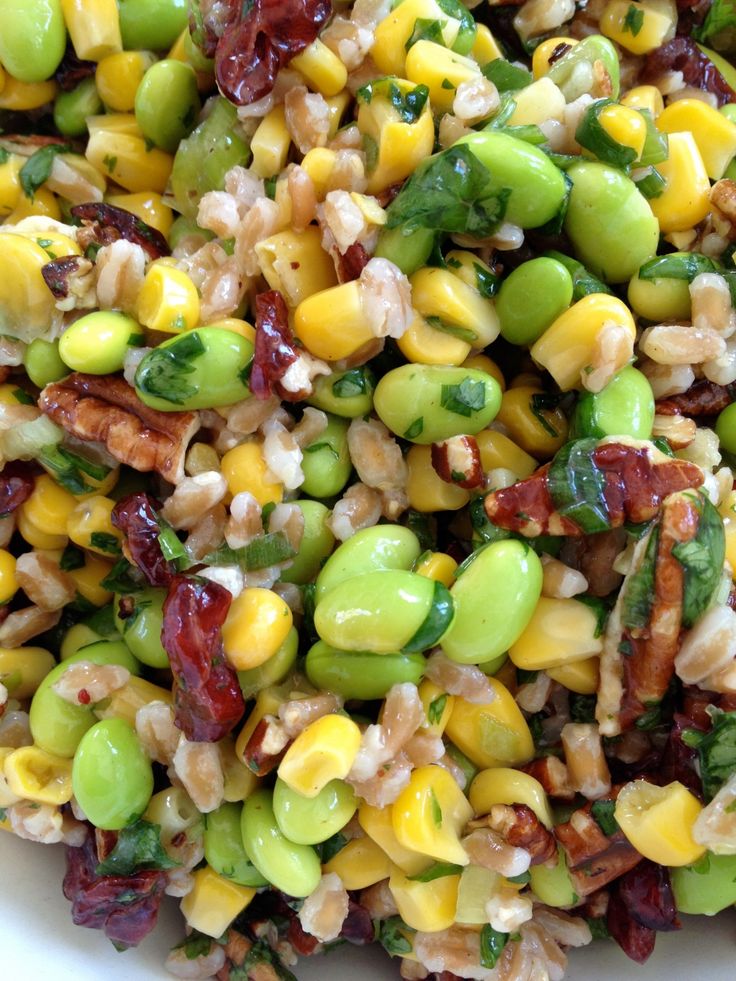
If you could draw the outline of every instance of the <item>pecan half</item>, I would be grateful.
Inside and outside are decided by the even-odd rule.
[[[442,480],[466,489],[472,489],[481,486],[483,479],[483,472],[478,444],[474,436],[458,435],[437,443],[433,443],[431,447],[431,460],[434,470]]]
[[[620,829],[608,837],[591,814],[592,802],[573,812],[569,821],[555,827],[554,834],[565,850],[575,891],[582,898],[590,895],[630,870],[642,860],[642,856],[628,842]],[[614,800],[620,788],[616,787],[607,796],[607,800]]]
[[[483,823],[500,834],[508,844],[525,850],[531,855],[531,866],[545,863],[556,855],[556,842],[554,837],[544,826],[531,808],[525,805],[516,803],[511,805],[499,804],[493,806],[489,814],[483,818],[471,821],[468,826],[469,831]]]
[[[109,452],[116,459],[142,472],[155,471],[174,485],[184,478],[184,460],[188,444],[201,425],[197,412],[160,412],[145,405],[123,378],[73,373],[61,382],[46,385],[39,398],[39,408],[54,421],[78,439],[105,443]]]

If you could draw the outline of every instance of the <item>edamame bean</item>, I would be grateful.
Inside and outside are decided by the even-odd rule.
[[[84,734],[96,721],[91,706],[75,705],[57,695],[52,686],[62,675],[70,664],[87,660],[95,664],[119,664],[126,668],[134,675],[140,675],[140,664],[123,642],[100,641],[82,648],[59,664],[44,678],[33,697],[30,709],[30,727],[35,743],[49,752],[65,758],[71,758]]]
[[[671,868],[670,874],[676,907],[680,913],[713,915],[736,903],[736,855],[718,855],[710,852],[692,866]]]
[[[315,381],[313,391],[307,402],[312,405],[336,416],[347,418],[354,418],[368,414],[373,406],[373,395],[375,387],[375,378],[371,370],[366,365],[347,370],[335,372],[326,376],[319,376]]]
[[[383,698],[393,685],[407,682],[418,685],[423,675],[426,662],[422,654],[391,653],[380,655],[365,651],[341,651],[330,646],[323,641],[318,641],[308,651],[304,668],[308,678],[318,689],[333,691],[348,699],[370,700]]]
[[[121,719],[108,719],[95,723],[84,735],[76,751],[72,768],[72,785],[75,798],[87,817],[96,827],[106,830],[118,830],[135,820],[144,812],[152,795],[154,783],[151,763],[136,734],[129,724]]]
[[[495,378],[480,370],[440,365],[407,364],[388,372],[381,378],[375,392],[374,401],[375,409],[384,424],[395,434],[418,444],[426,445],[460,434],[474,434],[487,427],[499,411],[502,395],[500,387]]]
[[[720,441],[721,448],[730,453],[736,453],[736,403],[732,403],[721,411],[716,421],[715,427],[715,431]]]
[[[343,581],[366,572],[397,569],[409,570],[420,554],[421,548],[416,535],[404,526],[386,524],[360,530],[340,545],[326,562],[316,581],[316,597],[317,603],[333,588]]]
[[[248,797],[243,806],[241,821],[241,833],[246,854],[256,868],[274,887],[287,895],[299,898],[306,897],[315,889],[321,878],[321,865],[316,851],[308,845],[293,843],[281,832],[275,818],[271,792],[260,789]]]
[[[28,83],[43,81],[51,77],[62,60],[66,45],[66,28],[59,0],[22,0],[22,2],[0,4],[0,61],[7,72],[20,81]]]
[[[298,650],[299,636],[296,628],[292,627],[277,652],[260,665],[254,668],[237,672],[240,685],[243,695],[246,700],[254,697],[262,689],[279,684],[290,672],[296,661]]]
[[[511,343],[518,345],[531,345],[571,303],[573,292],[572,277],[563,264],[553,258],[539,257],[523,263],[510,273],[501,286],[496,302],[496,309],[500,322],[502,336]]]
[[[303,584],[312,581],[319,571],[323,563],[332,552],[335,542],[334,536],[326,522],[330,515],[329,510],[319,501],[299,500],[294,502],[302,512],[304,519],[304,530],[297,554],[291,566],[281,574],[281,581],[290,583]]]
[[[153,408],[169,411],[209,408],[232,404],[248,397],[250,393],[247,383],[247,370],[253,358],[253,343],[241,335],[225,329],[201,327],[174,336],[149,352],[139,364],[135,378],[136,391],[143,402]]]
[[[142,346],[145,340],[142,328],[134,319],[122,313],[110,311],[96,311],[78,319],[65,330],[59,341],[59,354],[63,362],[72,370],[93,374],[109,374],[122,369],[125,357],[130,347]]]
[[[87,118],[103,112],[103,104],[96,87],[94,76],[82,80],[72,91],[58,93],[55,100],[53,117],[55,126],[63,135],[73,137],[87,135]]]
[[[338,494],[346,484],[352,470],[352,463],[349,453],[347,440],[348,422],[337,416],[329,416],[327,427],[312,444],[304,448],[302,467],[305,477],[301,489],[303,493],[319,498],[326,498]]]
[[[195,72],[191,66],[175,59],[164,59],[153,64],[146,72],[138,87],[135,97],[135,117],[141,132],[158,147],[169,152],[175,152],[180,142],[192,131],[201,108]]]
[[[646,199],[641,195],[633,181],[619,170],[602,163],[585,161],[572,165],[566,173],[573,182],[564,227],[573,244],[577,256],[591,271],[609,283],[619,283],[630,279],[644,262],[656,254],[659,238],[659,225]]]
[[[184,36],[184,52],[186,59],[196,72],[200,73],[214,74],[214,58],[207,58],[192,36],[191,30],[187,30]],[[196,12],[193,10],[196,18]]]
[[[136,658],[142,663],[154,668],[168,668],[169,658],[161,643],[161,634],[163,622],[163,606],[167,593],[166,589],[147,588],[125,597],[116,594],[113,604],[115,623],[125,643]],[[127,616],[120,616],[122,599]]]
[[[451,593],[456,609],[455,619],[441,642],[442,649],[448,657],[462,663],[481,663],[500,656],[518,639],[530,620],[541,594],[542,582],[542,567],[539,558],[527,544],[517,540],[502,540],[491,544],[475,553],[452,587]]]
[[[214,234],[210,231],[199,227],[194,219],[181,215],[174,220],[167,236],[170,247],[173,252],[186,238],[195,237],[200,240],[202,245],[214,238]]]
[[[408,230],[404,225],[389,229],[382,227],[375,252],[375,256],[385,258],[393,262],[405,275],[409,276],[426,264],[434,246],[436,234],[432,229],[420,228]]]
[[[238,884],[258,888],[268,883],[248,859],[243,844],[241,830],[242,805],[238,803],[224,803],[214,811],[205,815],[204,852],[207,863],[219,874]]]
[[[454,609],[450,593],[443,584],[410,572],[398,570],[389,571],[381,570],[362,574],[337,584],[319,602],[314,614],[314,624],[319,637],[331,646],[344,651],[369,651],[380,654],[397,652],[412,653],[422,651],[440,642],[453,621]]]
[[[78,623],[71,626],[64,635],[60,647],[60,657],[62,661],[66,660],[81,649],[86,646],[94,644],[104,639],[103,636],[85,624]]]
[[[483,193],[500,192],[505,189],[511,191],[506,203],[505,220],[526,229],[540,226],[554,218],[562,205],[566,195],[566,185],[562,172],[551,162],[550,158],[535,146],[496,130],[487,130],[466,135],[456,142],[454,146],[466,145],[489,171],[489,181],[483,185]]]
[[[688,280],[671,278],[641,279],[637,271],[630,280],[627,293],[629,305],[639,316],[657,323],[668,320],[689,320],[691,316],[691,300]],[[673,256],[685,256],[687,253],[672,253]]]
[[[41,338],[35,338],[26,349],[24,359],[24,366],[31,381],[40,388],[58,380],[69,374],[69,369],[59,355],[59,341],[47,341]]]
[[[615,48],[609,39],[600,35],[590,35],[574,46],[550,68],[546,76],[561,89],[568,103],[574,101],[584,94],[588,93],[593,81],[596,62],[601,62],[610,79],[611,87],[610,98],[617,101],[620,87],[620,69],[618,56]]]
[[[613,379],[598,393],[583,392],[578,401],[573,418],[570,435],[571,439],[593,436],[599,438],[606,436],[630,436],[637,439],[651,439],[655,408],[653,392],[646,376],[631,366],[627,366],[615,375]]]
[[[156,51],[170,48],[188,24],[188,0],[118,0],[121,34],[125,50],[147,49]]]
[[[273,795],[273,808],[275,817],[280,830],[290,841],[303,845],[313,845],[325,841],[341,830],[351,819],[357,808],[357,800],[351,787],[344,780],[335,779],[331,781],[313,798],[307,798],[291,789],[283,780],[277,778]]]

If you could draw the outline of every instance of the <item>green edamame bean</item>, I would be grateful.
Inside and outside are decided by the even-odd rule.
[[[642,280],[637,270],[630,280],[627,293],[629,305],[639,316],[657,323],[668,320],[689,320],[691,316],[691,301],[688,279],[661,278]],[[687,254],[685,253],[672,253],[673,257]]]
[[[297,659],[299,636],[296,628],[292,627],[277,652],[257,667],[237,672],[239,682],[243,695],[246,700],[254,697],[262,689],[279,684],[289,674]]]
[[[51,77],[61,61],[66,47],[66,28],[59,0],[24,0],[14,3],[5,2],[0,5],[0,62],[11,75],[22,82],[40,82]]]
[[[65,330],[59,341],[59,354],[63,362],[72,370],[93,374],[108,374],[122,369],[126,353],[130,347],[142,346],[145,340],[142,328],[134,319],[122,313],[110,311],[96,311],[78,319]]]
[[[206,57],[204,53],[192,37],[189,29],[184,35],[184,53],[187,60],[196,72],[200,72],[210,74],[214,74],[214,59]]]
[[[47,341],[41,338],[35,338],[26,349],[24,359],[24,366],[31,381],[41,389],[48,384],[59,380],[69,374],[69,369],[59,355],[59,341]]]
[[[315,798],[307,798],[291,789],[281,779],[277,778],[273,795],[273,805],[274,815],[280,830],[290,841],[303,845],[313,845],[325,841],[344,827],[356,811],[358,802],[352,789],[345,781],[337,779],[330,781]]]
[[[386,426],[395,434],[418,444],[426,445],[460,434],[475,434],[486,428],[500,410],[502,392],[495,378],[480,370],[440,365],[407,364],[385,373],[376,388],[374,399],[375,410]]]
[[[609,76],[611,84],[610,98],[617,101],[620,88],[620,67],[617,52],[611,41],[601,35],[591,35],[578,43],[551,67],[547,75],[563,92],[566,102],[570,103],[589,91],[593,77],[593,67],[596,62],[601,62]],[[589,71],[581,71],[579,67],[585,64],[589,65]]]
[[[375,378],[371,370],[365,365],[350,370],[334,372],[326,376],[319,376],[315,381],[313,392],[306,402],[336,416],[346,418],[355,418],[370,413],[373,405],[373,395],[375,387]]]
[[[304,517],[304,530],[297,554],[291,566],[282,573],[281,581],[290,583],[303,584],[312,581],[319,571],[323,563],[332,552],[335,542],[334,536],[326,522],[331,513],[320,501],[300,500],[294,502],[300,509]]]
[[[730,121],[736,123],[736,103],[729,103],[725,105],[720,107],[720,112]]]
[[[715,427],[715,431],[718,436],[722,449],[729,453],[736,453],[736,403],[732,403],[721,411],[716,421]]]
[[[118,0],[121,34],[125,50],[147,49],[157,51],[170,48],[188,24],[188,0]]]
[[[602,163],[586,161],[574,164],[566,173],[573,182],[564,227],[573,244],[578,258],[594,273],[609,283],[619,283],[630,279],[647,260],[656,254],[659,238],[659,225],[646,199],[641,195],[633,181],[619,170]]]
[[[482,662],[477,665],[486,675],[493,676],[501,669],[508,659],[508,654],[505,652],[487,661]]]
[[[481,663],[497,657],[506,652],[521,634],[530,620],[541,594],[542,582],[542,567],[539,558],[526,543],[510,539],[492,543],[476,553],[472,561],[462,572],[452,587],[451,593],[456,609],[455,619],[441,642],[442,649],[448,657],[462,663]]]
[[[253,343],[241,335],[225,329],[201,327],[174,336],[149,352],[140,362],[135,377],[135,387],[140,398],[148,406],[165,411],[210,408],[231,404],[249,397],[250,393],[247,383],[246,371],[253,358]]]
[[[180,143],[193,129],[201,108],[195,71],[190,65],[175,59],[164,59],[155,63],[147,70],[138,87],[135,97],[135,117],[142,134],[166,152],[174,152]]]
[[[533,893],[540,902],[552,907],[567,907],[575,904],[578,900],[568,869],[565,853],[561,846],[558,846],[558,860],[556,866],[538,865],[529,869],[531,877],[530,885]]]
[[[35,743],[49,752],[65,758],[71,758],[85,733],[97,721],[92,711],[92,706],[74,705],[61,698],[52,688],[70,664],[80,661],[89,661],[95,664],[117,664],[126,668],[134,675],[140,675],[140,665],[122,641],[102,641],[82,648],[54,668],[42,681],[32,699],[30,710],[30,727]]]
[[[75,88],[67,92],[59,92],[55,98],[53,116],[55,126],[63,135],[73,137],[86,135],[87,131],[86,119],[103,112],[103,103],[97,91],[94,76],[82,80]]]
[[[78,623],[71,626],[65,633],[62,639],[60,647],[60,657],[62,661],[66,660],[79,651],[83,647],[94,644],[100,641],[104,640],[103,636],[85,624]]]
[[[587,270],[583,264],[573,258],[554,250],[549,250],[544,255],[550,258],[554,258],[564,266],[572,277],[573,289],[573,303],[591,293],[612,293],[609,287]]]
[[[370,651],[377,654],[393,653],[398,651],[412,653],[422,651],[440,642],[453,621],[454,609],[450,593],[442,583],[402,570],[381,570],[362,574],[337,584],[319,602],[314,614],[314,625],[319,637],[332,647],[347,651]]]
[[[535,146],[499,131],[486,130],[472,133],[459,139],[454,145],[466,145],[489,171],[489,182],[483,189],[485,193],[507,189],[511,192],[506,203],[505,220],[526,229],[540,226],[551,220],[558,212],[566,196],[566,186],[562,172],[551,162],[550,158]]]
[[[387,524],[362,529],[339,546],[326,562],[316,581],[316,602],[320,601],[330,590],[343,581],[363,573],[380,570],[409,570],[420,554],[421,548],[416,535],[404,526]]]
[[[143,813],[152,795],[154,783],[151,763],[132,727],[122,719],[108,719],[95,723],[84,735],[76,751],[72,768],[72,783],[74,795],[87,817],[95,826],[105,830],[118,830],[135,820]]]
[[[409,276],[425,265],[433,249],[436,237],[434,230],[425,228],[408,229],[404,224],[390,229],[382,228],[375,251],[375,256],[385,258],[393,262],[405,275]]]
[[[246,854],[256,868],[273,886],[287,895],[299,898],[306,897],[315,889],[321,878],[321,865],[316,851],[308,845],[293,843],[281,832],[275,818],[271,792],[260,789],[248,797],[243,806],[241,821],[241,833]]]
[[[204,853],[207,862],[214,871],[240,885],[255,887],[267,886],[267,882],[249,860],[243,846],[241,827],[242,804],[237,803],[224,803],[214,811],[204,816]]]
[[[202,245],[214,238],[214,234],[210,231],[199,227],[194,219],[181,215],[174,220],[168,234],[167,238],[172,251],[176,249],[184,240],[191,237],[195,237],[200,240]]]
[[[154,668],[168,668],[169,658],[161,643],[161,634],[163,622],[163,606],[167,593],[166,589],[144,588],[139,592],[125,597],[126,604],[132,604],[132,609],[126,617],[120,617],[120,602],[122,597],[116,593],[113,606],[116,626],[131,653],[142,663]]]
[[[531,345],[572,302],[573,284],[571,275],[564,265],[555,259],[547,257],[538,257],[523,263],[510,273],[501,285],[496,302],[496,309],[500,322],[502,336],[509,342],[519,345]]]
[[[305,477],[301,489],[303,493],[319,498],[331,497],[339,493],[348,481],[352,468],[352,462],[349,453],[347,440],[348,422],[340,417],[329,415],[326,429],[322,432],[312,444],[304,448],[302,467]]]
[[[423,654],[390,653],[381,655],[365,651],[342,651],[334,648],[322,641],[318,641],[308,651],[305,664],[306,675],[315,687],[335,692],[347,699],[371,700],[383,698],[394,684],[408,682],[418,685],[423,675],[426,662]]]
[[[690,866],[671,868],[670,874],[676,907],[680,913],[713,915],[736,903],[736,855],[719,855],[708,852],[702,859]]]
[[[578,402],[573,417],[570,433],[570,439],[594,436],[598,438],[616,435],[627,435],[637,439],[647,439],[651,438],[655,410],[653,393],[647,377],[631,366],[627,366],[615,375],[613,379],[598,393],[583,392]]]

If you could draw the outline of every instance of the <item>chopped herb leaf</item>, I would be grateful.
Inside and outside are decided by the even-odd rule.
[[[427,718],[430,724],[435,725],[439,723],[443,715],[447,702],[448,696],[445,692],[432,700],[428,708]]]
[[[183,544],[178,537],[174,529],[158,514],[159,531],[158,542],[164,557],[167,561],[173,562],[176,566],[177,570],[181,571],[189,566],[190,562],[189,557]]]
[[[57,444],[52,444],[41,449],[37,458],[39,463],[52,474],[57,483],[73,494],[78,495],[94,490],[94,487],[85,480],[85,475],[97,481],[102,481],[110,473],[110,468],[95,463]]]
[[[644,22],[644,10],[631,3],[623,20],[622,31],[631,33],[633,36],[637,36],[641,30]]]
[[[548,393],[533,393],[530,398],[530,410],[537,419],[547,433],[553,438],[557,438],[560,434],[558,430],[552,424],[545,413],[556,410],[560,402],[564,395],[560,395]]]
[[[531,875],[528,870],[518,875],[507,877],[509,882],[517,884],[524,885],[530,883],[531,879]]]
[[[102,587],[115,593],[128,594],[140,591],[143,587],[142,575],[137,567],[133,566],[123,557],[118,560],[107,575],[101,582]]]
[[[635,149],[621,143],[609,134],[600,121],[600,114],[608,107],[616,104],[612,99],[598,99],[587,107],[577,127],[575,134],[575,140],[582,146],[589,150],[598,160],[627,172],[638,156]]]
[[[606,478],[594,463],[593,452],[597,445],[597,440],[588,438],[569,442],[554,456],[548,475],[548,489],[553,502],[560,514],[575,522],[586,534],[607,530],[611,526],[605,494]]]
[[[692,282],[695,277],[704,272],[715,272],[717,268],[714,262],[707,256],[694,252],[677,255],[667,255],[653,258],[645,263],[640,267],[638,275],[639,279],[647,281],[662,279],[674,279]]]
[[[483,67],[483,73],[496,87],[499,93],[523,89],[534,81],[531,73],[524,68],[514,65],[502,58],[496,58]]]
[[[369,83],[359,88],[356,94],[356,99],[369,104],[375,96],[382,96],[390,103],[404,123],[411,124],[416,122],[426,106],[429,95],[429,88],[423,84],[419,84],[404,95],[395,80],[384,78]]]
[[[480,960],[481,966],[488,969],[494,969],[500,956],[509,939],[509,934],[495,930],[490,924],[485,924],[481,930],[480,939]]]
[[[351,398],[363,394],[371,388],[370,378],[363,367],[351,369],[345,372],[341,377],[334,381],[332,387],[332,391],[335,396],[339,398]]]
[[[590,608],[596,616],[596,625],[594,633],[594,638],[598,638],[604,633],[608,617],[610,610],[606,603],[600,598],[586,595],[578,595],[573,598]]]
[[[23,389],[17,388],[13,390],[12,394],[18,403],[28,405],[36,405],[35,400],[26,392]]]
[[[457,865],[450,863],[444,863],[438,862],[423,871],[419,873],[408,877],[410,881],[416,881],[426,883],[440,878],[459,874],[462,870],[462,866]]]
[[[39,149],[30,156],[19,171],[20,184],[24,194],[34,201],[35,191],[50,177],[54,159],[57,155],[70,152],[70,146],[62,144],[50,144]]]
[[[429,326],[433,329],[457,338],[471,344],[477,342],[477,336],[475,332],[469,329],[448,322],[437,316],[429,315],[424,318]]]
[[[591,723],[595,722],[595,711],[597,700],[596,695],[584,695],[576,693],[570,693],[570,715],[573,722],[578,723]]]
[[[338,832],[317,846],[320,855],[321,861],[324,864],[331,860],[337,854],[343,849],[348,840],[342,833]]]
[[[713,721],[712,729],[706,733],[701,733],[694,730],[686,730],[683,734],[683,741],[689,746],[698,750],[703,790],[707,800],[711,800],[736,770],[736,712],[727,712],[714,708],[709,710]]]
[[[441,88],[445,90],[453,90],[457,87],[447,78],[443,78],[441,85]]]
[[[137,820],[118,831],[118,839],[112,851],[96,868],[96,874],[103,875],[128,876],[143,870],[166,870],[174,868],[180,864],[169,857],[161,843],[161,826],[142,819]]]
[[[405,934],[412,934],[416,931],[409,928],[399,916],[393,916],[381,922],[378,928],[376,939],[390,955],[403,955],[411,953],[413,948],[411,942]]]
[[[70,544],[65,547],[58,565],[62,571],[72,571],[84,567],[85,563],[84,553],[78,548]]]
[[[90,538],[90,546],[108,554],[116,555],[120,555],[121,551],[121,546],[119,541],[115,535],[103,532],[92,532]]]
[[[339,454],[335,448],[328,442],[324,441],[320,441],[310,445],[310,446],[304,448],[303,452],[307,454],[312,454],[322,450],[328,451],[335,459],[339,459]]]
[[[411,424],[403,434],[403,438],[410,440],[414,439],[422,433],[423,429],[423,417],[417,417]]]
[[[190,384],[189,376],[195,374],[196,368],[193,362],[205,354],[205,347],[197,331],[191,331],[178,336],[172,345],[156,347],[144,357],[137,370],[135,381],[136,387],[146,394],[164,399],[172,404],[181,405],[198,393],[199,389],[196,384]]]
[[[682,621],[685,627],[691,627],[707,608],[720,582],[725,558],[725,533],[722,519],[713,504],[704,495],[698,494],[696,499],[700,518],[695,538],[690,541],[678,543],[672,547],[672,554],[683,566],[685,577],[682,616]]]
[[[591,810],[591,814],[603,833],[608,837],[612,837],[620,829],[614,815],[615,807],[615,801],[597,800],[592,805]]]
[[[593,939],[608,939],[610,936],[607,926],[605,917],[596,917],[594,918],[587,918],[586,921],[590,929],[591,933]]]
[[[410,509],[405,513],[406,521],[406,525],[416,536],[422,549],[435,551],[437,544],[434,520],[429,515]]]
[[[203,561],[209,565],[236,564],[245,572],[269,567],[280,563],[294,557],[296,553],[286,537],[282,532],[275,532],[266,534],[255,539],[245,546],[234,549],[224,545],[205,556]]]
[[[442,810],[433,787],[430,790],[430,801],[432,813],[432,817],[435,825],[438,829],[442,827],[443,819]]]
[[[412,32],[405,44],[405,50],[408,52],[414,44],[421,40],[426,40],[443,45],[443,40],[442,30],[445,24],[437,19],[423,18],[416,18]]]
[[[183,950],[188,960],[194,960],[200,957],[205,956],[210,952],[211,948],[215,941],[210,937],[193,930],[185,939],[178,944],[174,946],[173,950]]]
[[[697,40],[704,42],[715,36],[736,28],[736,2],[732,0],[714,0],[702,25],[692,30],[692,36]]]
[[[472,413],[484,409],[486,402],[485,384],[481,381],[474,381],[466,378],[461,384],[442,385],[440,403],[442,407],[453,413],[466,417],[470,417]]]
[[[486,269],[478,263],[474,263],[473,268],[476,275],[476,288],[483,297],[489,299],[494,297],[498,291],[500,286],[500,278],[492,272]]]
[[[654,578],[659,536],[659,529],[656,525],[651,532],[642,563],[638,569],[627,577],[624,586],[625,591],[623,600],[622,623],[630,629],[642,629],[648,624],[654,593]]]
[[[107,170],[109,174],[112,174],[115,169],[117,165],[118,160],[117,156],[111,155],[106,155],[103,159],[103,164]]]

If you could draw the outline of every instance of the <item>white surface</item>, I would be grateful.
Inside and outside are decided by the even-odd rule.
[[[182,938],[182,922],[174,901],[168,901],[157,928],[138,949],[118,954],[100,932],[72,926],[68,904],[60,890],[64,866],[63,849],[32,844],[0,831],[0,935],[2,951],[0,955],[0,981],[172,981],[162,966],[170,945]],[[715,919],[688,918],[683,932],[659,936],[654,955],[643,968],[628,960],[612,943],[600,943],[571,953],[568,981],[693,981],[733,981],[736,977],[736,919],[732,910]],[[396,981],[399,971],[378,951],[344,947],[326,957],[302,961],[295,971],[299,981],[343,981],[349,974],[352,981]]]

